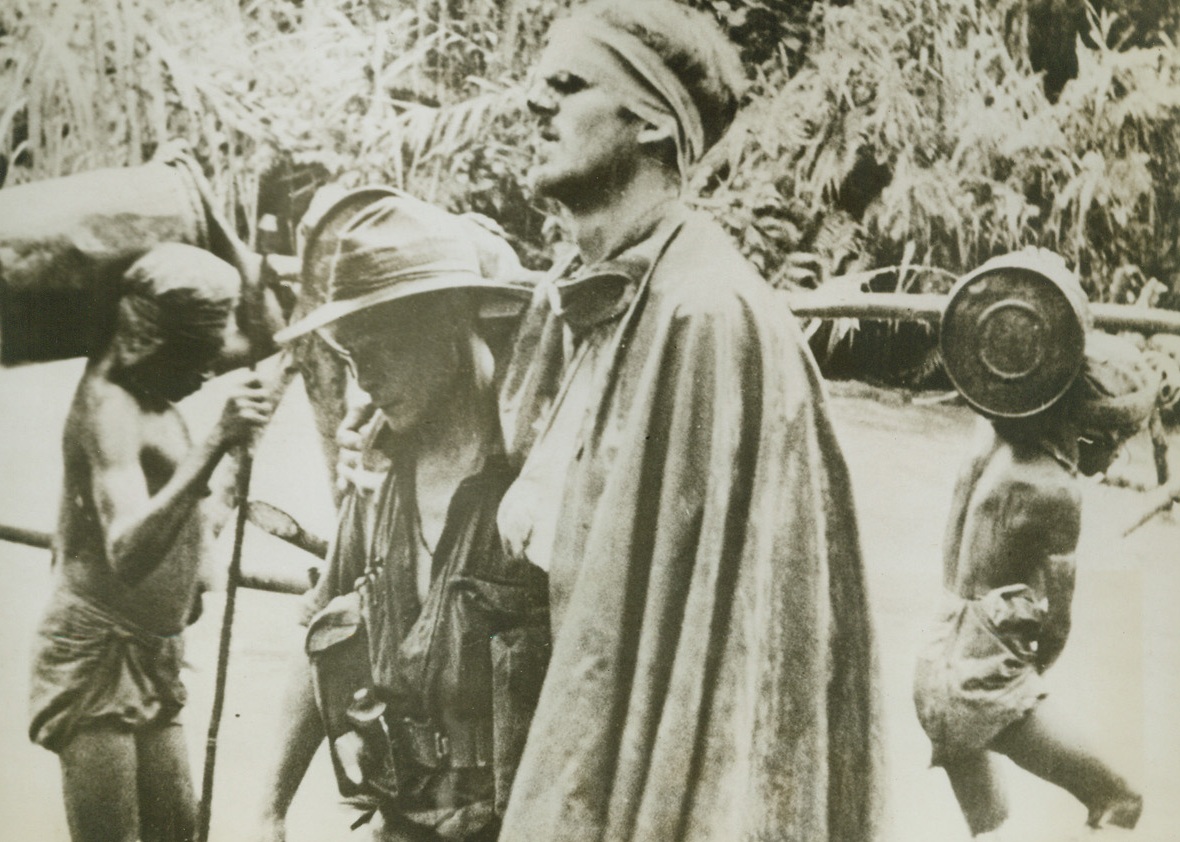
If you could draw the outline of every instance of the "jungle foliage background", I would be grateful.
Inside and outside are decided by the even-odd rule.
[[[782,287],[846,284],[882,290],[945,291],[956,277],[993,255],[1031,244],[1054,249],[1076,268],[1093,300],[1125,300],[1148,290],[1159,306],[1180,308],[1180,8],[1168,0],[1130,0],[1093,5],[1075,0],[691,0],[716,16],[742,50],[750,83],[737,124],[697,168],[692,185],[696,203],[720,219],[773,284]],[[544,267],[561,226],[529,196],[524,177],[532,140],[523,102],[528,71],[551,21],[571,0],[11,0],[0,7],[0,158],[9,184],[101,167],[142,164],[167,138],[184,138],[204,166],[220,201],[248,238],[265,212],[280,220],[279,249],[293,251],[295,225],[319,185],[389,183],[458,211],[479,211],[502,223],[528,265]],[[828,366],[916,383],[931,373],[930,348],[894,324],[861,331],[855,323],[836,323],[811,338]]]

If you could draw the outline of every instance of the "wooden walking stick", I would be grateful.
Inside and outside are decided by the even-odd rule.
[[[226,599],[219,639],[219,648],[211,716],[207,732],[201,795],[196,838],[198,842],[207,842],[210,828],[217,746],[227,682],[230,650],[237,592],[241,577],[242,550],[249,508],[249,496],[253,459],[249,444],[242,444],[236,483],[236,511],[234,540],[226,587]],[[283,359],[280,392],[289,380],[287,358],[285,353]],[[264,250],[261,262],[261,273],[267,272],[266,254]],[[264,284],[265,278],[260,276],[259,285]],[[251,371],[256,366],[251,362]]]
[[[243,445],[236,483],[237,508],[233,549],[228,572],[226,600],[221,626],[213,703],[207,735],[197,833],[198,842],[207,842],[210,827],[215,765],[221,716],[223,710],[237,591],[241,572],[242,549],[248,510],[248,497],[253,461],[248,445]]]
[[[242,542],[246,522],[249,518],[248,492],[251,464],[248,452],[243,457],[238,476],[237,515],[233,553],[228,577],[226,607],[222,625],[213,711],[206,743],[206,756],[198,823],[197,842],[207,842],[210,824],[214,770],[218,733],[224,698],[233,615],[237,586],[244,583],[240,571]],[[293,350],[283,354],[284,384],[294,374],[291,363],[297,363],[310,399],[320,433],[329,454],[328,463],[334,474],[335,460],[335,430],[340,421],[345,387],[345,371],[343,363],[320,342],[318,346],[312,341],[297,342]],[[320,220],[302,258],[302,280],[291,320],[300,318],[327,298],[326,281],[331,260],[334,253],[333,235],[350,217],[346,211],[362,200],[358,197],[347,204],[338,204],[330,221]],[[267,272],[270,266],[264,256],[261,271]]]

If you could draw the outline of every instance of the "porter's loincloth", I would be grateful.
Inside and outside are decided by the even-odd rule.
[[[1018,584],[995,589],[975,600],[952,597],[948,609],[941,615],[933,637],[919,656],[914,685],[914,698],[918,717],[933,745],[933,765],[940,765],[955,756],[984,749],[1003,730],[1029,713],[1046,694],[1036,663],[1035,645],[1047,610],[1028,586]]]
[[[29,739],[53,751],[60,752],[80,729],[96,725],[115,725],[129,730],[175,722],[187,694],[179,676],[183,654],[182,635],[162,636],[149,632],[79,595],[62,588],[55,594],[37,632],[31,680]]]

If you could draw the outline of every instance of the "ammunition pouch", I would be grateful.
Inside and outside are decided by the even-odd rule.
[[[351,798],[363,795],[366,790],[349,776],[335,744],[336,740],[352,729],[346,714],[356,691],[373,685],[366,630],[360,615],[358,594],[353,592],[333,598],[309,623],[305,647],[311,666],[313,691],[330,748],[332,763],[341,796]]]
[[[365,749],[351,736],[340,745],[348,750],[353,781],[349,779],[334,749],[333,763],[343,795],[363,791],[369,775],[376,775],[367,793],[396,808],[460,809],[477,789],[499,814],[504,809],[537,702],[549,656],[546,574],[526,562],[504,559],[494,539],[494,509],[478,525],[490,534],[473,541],[474,548],[449,555],[412,622],[399,615],[408,579],[401,567],[371,566],[349,594],[336,598],[311,621],[307,643],[327,735],[333,741],[350,730],[346,713],[356,691],[369,686],[384,707],[379,716],[384,729],[370,730],[372,720],[361,718]],[[389,756],[389,762],[374,762],[378,756]]]

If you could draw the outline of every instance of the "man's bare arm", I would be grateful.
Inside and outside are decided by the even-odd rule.
[[[143,430],[137,420],[142,417],[133,397],[119,388],[94,389],[88,403],[89,423],[82,425],[83,447],[90,463],[92,489],[103,532],[108,562],[118,577],[131,585],[140,581],[162,561],[188,518],[192,516],[215,466],[231,445],[248,440],[253,431],[265,424],[271,413],[270,399],[255,376],[247,374],[233,391],[213,432],[184,456],[165,485],[150,495],[141,460]]]
[[[1037,667],[1042,673],[1054,664],[1065,647],[1071,627],[1071,610],[1076,578],[1076,568],[1073,554],[1051,556],[1047,562],[1043,586],[1048,602],[1048,612],[1038,644],[1037,657]]]
[[[240,470],[242,451],[231,448],[219,462],[207,482],[208,494],[202,502],[204,520],[214,539],[219,536],[238,506],[237,493],[237,481]],[[288,367],[289,358],[284,354],[261,361],[256,370],[269,391],[276,409],[286,389],[297,373],[295,366]]]
[[[1012,542],[1013,551],[1026,557],[1026,571],[1022,578],[1047,602],[1048,612],[1038,641],[1037,668],[1043,672],[1055,662],[1063,650],[1071,628],[1071,611],[1075,580],[1075,554],[1081,531],[1081,499],[1075,481],[1051,473],[1048,478],[1021,485],[1021,493],[1010,517],[1011,525],[1007,538]]]

